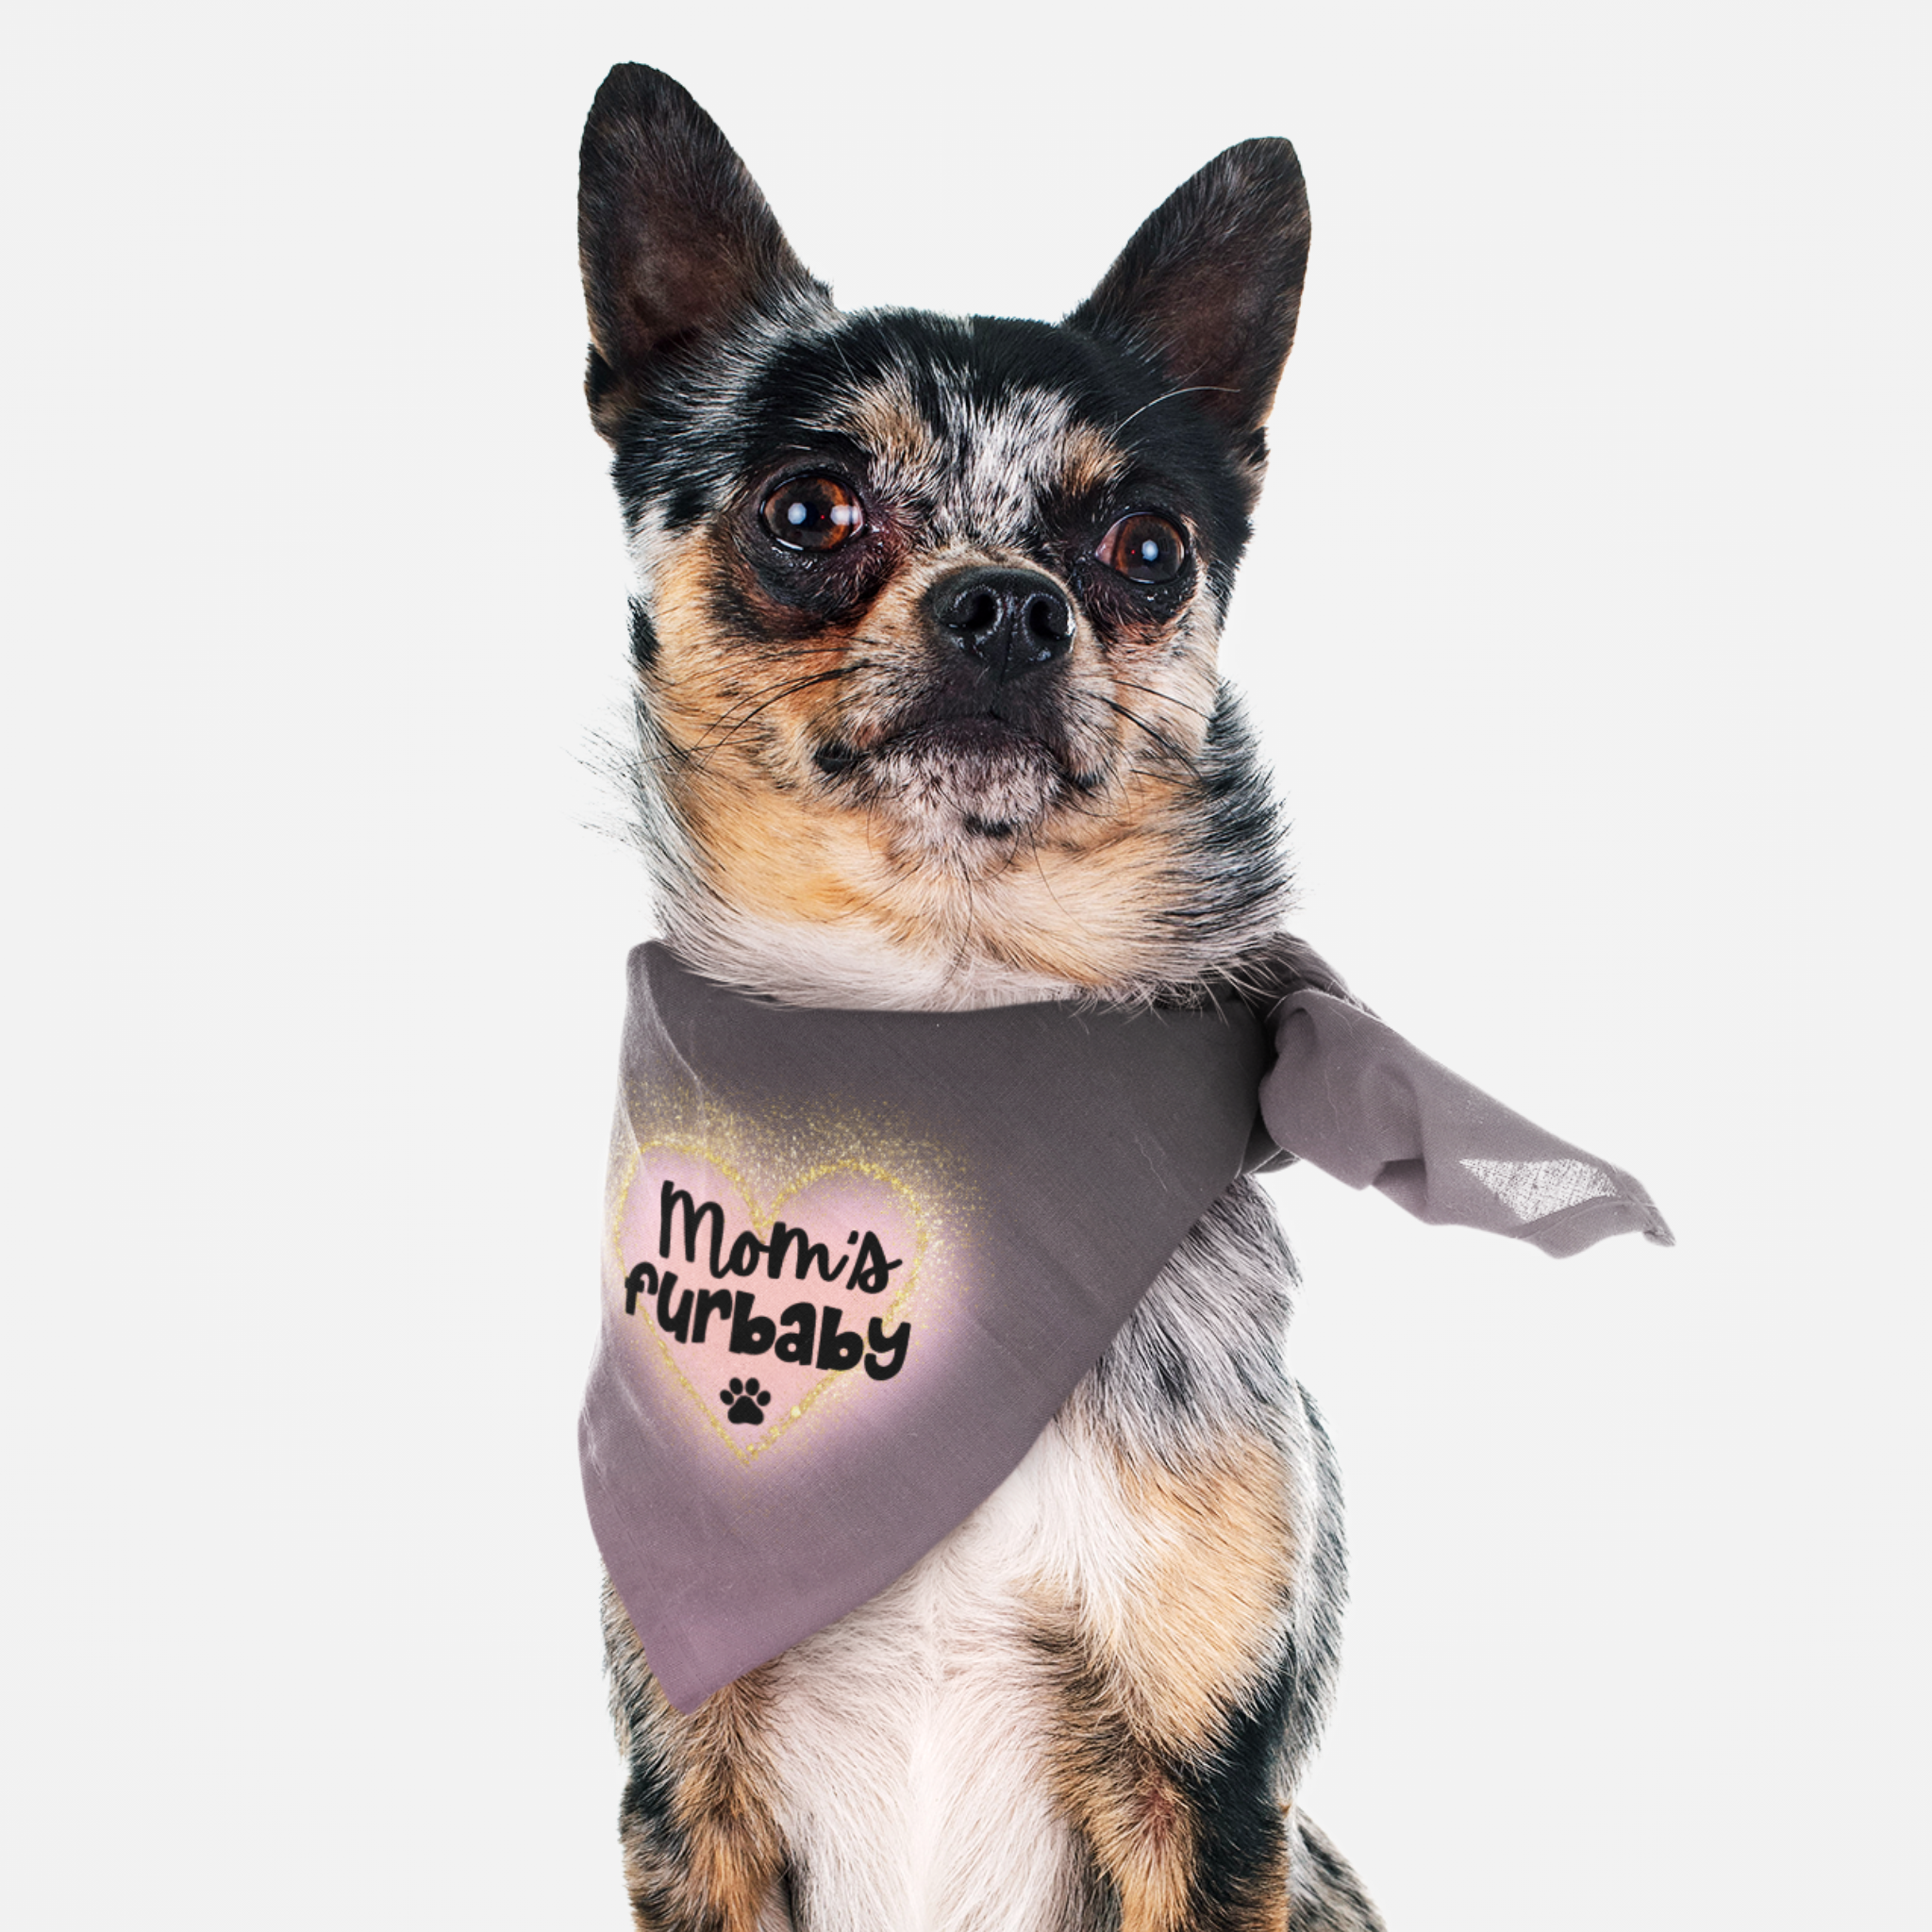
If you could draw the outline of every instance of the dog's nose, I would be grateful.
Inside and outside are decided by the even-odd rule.
[[[1071,645],[1075,628],[1073,610],[1064,593],[1051,579],[1037,572],[995,567],[976,567],[949,574],[935,584],[929,595],[931,611],[941,629],[958,648],[986,667],[996,682],[1008,682],[1041,668],[1063,657]]]

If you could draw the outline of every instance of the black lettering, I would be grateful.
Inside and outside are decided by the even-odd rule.
[[[910,1337],[910,1323],[903,1323],[888,1335],[879,1319],[874,1318],[868,1323],[867,1337],[872,1352],[866,1356],[864,1366],[868,1376],[880,1381],[890,1379],[897,1374],[904,1363]]]
[[[682,1292],[675,1318],[668,1315],[670,1295],[677,1281],[676,1273],[667,1271],[660,1281],[657,1293],[657,1322],[660,1329],[671,1334],[681,1343],[688,1340],[691,1313],[692,1291],[687,1289]]]
[[[768,1247],[768,1275],[774,1279],[779,1278],[790,1248],[796,1242],[796,1279],[805,1280],[809,1266],[815,1261],[821,1279],[829,1282],[837,1281],[846,1269],[850,1257],[841,1257],[836,1267],[830,1266],[829,1251],[824,1243],[810,1242],[806,1231],[777,1220],[774,1224]]]
[[[856,1332],[841,1333],[841,1310],[833,1305],[824,1305],[822,1309],[817,1365],[822,1370],[846,1371],[858,1365],[862,1348],[862,1338]]]
[[[691,1337],[693,1343],[701,1343],[705,1341],[709,1319],[712,1312],[727,1317],[732,1313],[733,1298],[731,1291],[721,1290],[704,1290],[699,1292]]]
[[[733,1312],[730,1343],[731,1352],[741,1354],[761,1354],[771,1349],[776,1333],[775,1324],[771,1319],[754,1315],[755,1298],[749,1291],[737,1291]]]
[[[849,1286],[867,1293],[877,1293],[889,1287],[891,1273],[904,1264],[902,1260],[887,1260],[882,1245],[874,1233],[867,1229],[862,1241]]]
[[[638,1301],[641,1298],[655,1298],[658,1291],[658,1276],[655,1266],[647,1261],[637,1263],[629,1272],[625,1278],[625,1314],[635,1316]]]
[[[753,1232],[747,1231],[740,1234],[733,1243],[726,1266],[730,1274],[745,1276],[754,1274],[765,1255],[765,1246]]]
[[[780,1319],[783,1329],[776,1341],[775,1354],[778,1359],[808,1366],[812,1363],[816,1333],[817,1312],[815,1304],[800,1302],[784,1308]]]
[[[689,1264],[697,1261],[698,1227],[707,1216],[710,1217],[708,1246],[708,1271],[714,1279],[724,1274],[719,1257],[724,1230],[724,1209],[715,1202],[696,1203],[691,1195],[668,1179],[663,1182],[660,1198],[660,1257],[669,1258],[672,1253],[673,1213],[681,1206],[683,1212],[684,1257]]]

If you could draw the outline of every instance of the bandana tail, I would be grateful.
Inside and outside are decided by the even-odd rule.
[[[1261,1083],[1258,1104],[1267,1131],[1277,1144],[1355,1188],[1374,1186],[1424,1223],[1469,1226],[1528,1241],[1553,1257],[1571,1256],[1611,1235],[1638,1230],[1658,1245],[1674,1245],[1672,1233],[1641,1184],[1623,1171],[1543,1130],[1424,1054],[1373,1015],[1345,1000],[1306,987],[1291,995],[1276,1016],[1276,1060]]]

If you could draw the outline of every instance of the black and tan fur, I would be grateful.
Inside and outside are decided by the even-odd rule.
[[[1262,427],[1293,332],[1308,233],[1299,167],[1285,142],[1249,141],[1217,158],[1147,221],[1093,295],[1060,325],[886,310],[844,316],[796,259],[736,155],[683,89],[648,68],[618,67],[600,92],[584,138],[581,241],[592,339],[588,394],[614,461],[636,567],[637,803],[668,942],[701,972],[775,998],[833,1005],[956,1008],[1075,993],[1149,999],[1242,977],[1278,940],[1286,884],[1273,798],[1214,652],[1266,456]],[[1343,1578],[1337,1486],[1319,1418],[1282,1363],[1293,1270],[1262,1194],[1241,1183],[1200,1224],[1020,1469],[971,1520],[878,1599],[682,1715],[658,1692],[621,1606],[606,1604],[614,1711],[629,1768],[622,1836],[638,1924],[669,1932],[1273,1932],[1379,1925],[1346,1865],[1293,1805],[1331,1686]],[[819,550],[788,537],[795,491],[832,489],[863,521]]]

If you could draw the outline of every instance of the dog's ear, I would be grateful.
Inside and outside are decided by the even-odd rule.
[[[1230,147],[1185,183],[1141,225],[1089,299],[1065,319],[1068,325],[1129,345],[1151,357],[1176,389],[1187,390],[1192,404],[1234,434],[1243,458],[1258,469],[1266,455],[1262,430],[1294,332],[1308,248],[1309,222],[1303,176],[1291,145],[1282,139],[1256,139]]]
[[[612,438],[625,411],[660,370],[752,313],[774,314],[830,299],[795,257],[755,182],[714,122],[675,80],[646,65],[615,65],[597,92],[586,125],[580,154],[579,245],[591,340],[586,388],[593,420],[602,434]]]

